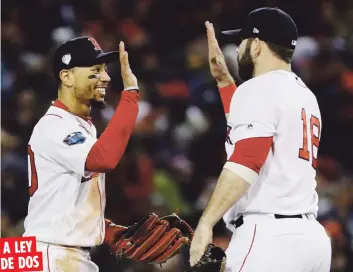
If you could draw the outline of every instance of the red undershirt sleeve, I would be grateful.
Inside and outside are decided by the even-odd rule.
[[[139,94],[135,92],[123,91],[121,95],[121,99],[111,120],[105,130],[97,141],[92,147],[86,159],[86,169],[87,171],[103,173],[113,170],[118,164],[125,151],[128,142],[132,132],[138,113],[138,102]]]
[[[228,114],[230,110],[230,105],[232,97],[237,87],[235,83],[225,87],[219,88],[219,91],[223,107],[225,114]]]
[[[249,138],[238,141],[235,145],[234,151],[228,160],[228,162],[236,163],[244,166],[254,171],[258,174],[263,166],[270,151],[271,147],[273,143],[273,136],[267,137]]]

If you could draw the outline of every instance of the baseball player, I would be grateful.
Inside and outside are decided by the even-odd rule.
[[[122,156],[129,140],[138,112],[139,91],[136,78],[130,68],[127,53],[124,48],[124,43],[120,43],[118,51],[104,53],[95,39],[89,37],[81,37],[67,41],[58,48],[53,59],[53,71],[58,84],[58,99],[52,103],[45,115],[39,120],[34,129],[28,145],[29,187],[30,198],[23,236],[36,236],[38,249],[43,252],[44,271],[98,271],[97,265],[90,261],[89,248],[102,244],[105,237],[105,223],[104,213],[106,201],[105,188],[105,173],[115,168]],[[95,126],[92,124],[90,116],[91,108],[104,105],[104,98],[110,78],[107,72],[107,63],[117,61],[120,56],[121,72],[124,87],[119,104],[109,124],[98,140]]]
[[[212,23],[206,22],[209,47],[210,72],[217,81],[227,119],[227,135],[225,144],[227,155],[227,159],[214,192],[199,222],[190,250],[190,264],[193,265],[199,261],[206,247],[212,240],[212,227],[223,217],[227,227],[234,233],[226,252],[227,258],[226,271],[273,271],[299,272],[316,271],[324,272],[330,270],[331,254],[330,240],[321,224],[316,219],[318,208],[318,196],[315,190],[316,184],[315,180],[318,151],[322,127],[322,122],[319,108],[316,98],[301,79],[291,71],[291,61],[298,37],[296,25],[290,16],[278,8],[260,8],[249,13],[243,27],[238,30],[225,31],[223,34],[239,37],[238,57],[239,75],[245,82],[237,87],[228,71],[221,51],[216,40]]]

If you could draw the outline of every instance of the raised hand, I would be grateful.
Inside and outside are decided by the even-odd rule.
[[[120,42],[119,46],[119,50],[121,69],[121,74],[123,82],[124,88],[125,89],[131,87],[138,86],[137,79],[135,75],[133,74],[131,69],[130,66],[128,58],[128,54],[125,50],[125,47],[124,42]]]
[[[234,81],[228,70],[225,60],[224,56],[219,46],[218,42],[216,38],[214,29],[213,24],[206,20],[205,24],[207,32],[208,43],[209,53],[209,60],[210,68],[212,76],[216,79],[219,87],[224,87],[229,85],[233,83]]]

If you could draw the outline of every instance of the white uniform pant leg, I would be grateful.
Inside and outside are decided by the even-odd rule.
[[[43,271],[46,272],[98,272],[99,270],[98,266],[92,262],[89,252],[87,251],[72,247],[67,247],[39,242],[37,240],[37,250],[42,252],[43,258]]]
[[[330,240],[322,226],[316,220],[300,219],[277,219],[263,215],[250,215],[244,217],[244,224],[234,231],[231,241],[226,251],[227,259],[226,272],[256,272],[260,271],[283,272],[329,272],[331,261],[331,245]]]

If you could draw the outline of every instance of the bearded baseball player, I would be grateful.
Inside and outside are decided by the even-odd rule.
[[[298,35],[296,25],[290,16],[278,8],[260,8],[249,13],[242,29],[221,32],[225,35],[237,36],[239,42],[238,55],[239,75],[245,82],[237,87],[227,68],[223,55],[217,42],[212,24],[206,21],[209,49],[209,56],[211,73],[217,82],[227,119],[227,135],[225,144],[227,155],[227,160],[221,173],[215,190],[198,224],[190,250],[190,265],[197,265],[208,244],[212,242],[212,228],[222,218],[233,235],[226,252],[227,259],[226,270],[230,272],[246,271],[299,272],[315,271],[330,272],[331,252],[330,240],[323,227],[316,219],[318,208],[318,196],[316,192],[316,171],[318,150],[321,136],[322,124],[319,107],[315,96],[300,78],[291,71],[291,63]]]
[[[104,217],[106,201],[105,188],[105,173],[115,168],[121,159],[133,129],[138,112],[139,90],[137,80],[130,68],[127,54],[122,41],[119,46],[119,51],[103,52],[96,40],[90,37],[80,37],[68,41],[58,48],[53,59],[53,71],[59,86],[57,100],[53,102],[46,113],[35,126],[28,145],[29,185],[30,198],[23,236],[35,236],[37,240],[37,249],[43,252],[44,271],[87,272],[98,271],[98,267],[90,259],[90,248],[105,244],[116,257],[149,263],[162,263],[179,252],[192,239],[192,228],[175,214],[160,218],[154,214],[147,215],[134,225],[127,227],[116,225]],[[91,122],[90,114],[92,106],[102,108],[105,104],[104,99],[110,78],[107,72],[107,64],[120,59],[121,74],[124,87],[119,103],[111,120],[98,140],[95,126]]]

